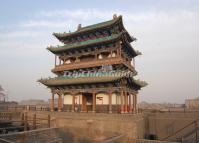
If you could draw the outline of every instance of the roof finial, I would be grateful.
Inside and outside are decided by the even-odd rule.
[[[81,24],[78,24],[77,30],[80,30],[81,28]]]
[[[117,14],[114,14],[113,17],[113,19],[117,19]]]

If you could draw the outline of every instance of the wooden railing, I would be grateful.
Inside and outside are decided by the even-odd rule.
[[[85,68],[99,66],[106,64],[108,65],[119,64],[123,64],[127,66],[128,68],[133,69],[133,66],[131,65],[123,59],[121,58],[116,57],[114,58],[109,58],[97,60],[88,61],[80,62],[76,62],[68,64],[58,65],[54,67],[56,68],[52,69],[52,72],[57,72],[61,71],[74,69]]]
[[[28,110],[35,111],[49,111],[50,110],[49,106],[45,106],[35,105],[17,105],[15,106],[5,106],[4,110],[1,110],[0,115],[0,119],[1,117],[1,113],[10,112],[8,113],[13,112],[20,112],[25,110],[30,111]]]
[[[33,130],[39,128],[50,128],[51,126],[51,119],[49,113],[48,115],[41,118],[39,115],[37,118],[37,114],[33,113],[35,114],[28,115],[28,113],[27,112],[23,113],[18,113],[17,117],[14,116],[16,116],[15,113],[10,112],[1,112],[0,115],[1,123],[0,125],[4,125],[0,127],[0,134],[5,134],[9,132],[16,131],[22,131]]]

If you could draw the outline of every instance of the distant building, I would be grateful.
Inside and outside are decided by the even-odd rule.
[[[140,102],[139,104],[139,108],[144,109],[153,109],[160,110],[171,109],[175,109],[179,108],[177,109],[184,108],[184,104],[170,103],[149,103],[142,101],[144,102]]]
[[[189,99],[185,100],[185,107],[189,109],[199,109],[199,98],[195,98],[197,99]]]
[[[14,101],[10,102],[4,101],[6,102],[0,102],[0,111],[4,111],[8,109],[8,107],[18,106],[17,105],[19,104],[16,102],[12,102]]]
[[[30,105],[34,106],[39,105],[48,105],[48,102],[47,102],[43,100],[33,99],[29,99],[31,100],[21,100],[23,101],[19,102],[19,105]]]

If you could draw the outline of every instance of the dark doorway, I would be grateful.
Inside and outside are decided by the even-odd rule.
[[[82,102],[83,106],[82,104],[83,110],[83,111],[90,112],[88,111],[92,111],[93,101],[92,93],[82,93]]]

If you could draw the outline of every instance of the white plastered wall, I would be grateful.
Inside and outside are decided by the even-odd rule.
[[[105,105],[109,104],[109,98],[108,94],[104,93],[100,93],[96,94],[96,105],[103,105],[101,104]],[[99,100],[100,97],[102,100]]]
[[[109,95],[106,93],[98,93],[96,96],[96,105],[102,105],[100,104],[108,105],[109,103]],[[115,105],[120,103],[120,99],[117,93],[113,93],[112,96],[112,105]],[[102,100],[99,100],[100,97]]]
[[[114,93],[112,95],[112,105],[116,105],[116,99],[117,95],[118,94]]]
[[[112,105],[119,105],[120,103],[120,95],[117,93],[113,93],[112,96]]]
[[[72,104],[72,95],[68,94],[64,95],[64,104]],[[77,94],[76,96],[75,94],[75,104],[82,104],[82,95],[81,94]]]
[[[106,93],[99,93],[97,94],[96,95],[96,105],[101,105],[103,101],[103,103],[104,105],[108,105],[109,103],[109,95]],[[121,102],[120,95],[119,97],[118,93],[113,93],[112,96],[112,105],[116,105],[117,104],[119,105]],[[71,104],[72,106],[72,95],[68,94],[67,94],[65,95],[64,96],[64,104]],[[81,94],[77,94],[76,96],[75,94],[75,104],[82,104],[82,96]],[[98,97],[104,98],[103,99],[103,100],[104,101],[98,99]]]
[[[117,104],[120,105],[121,103],[121,97],[118,93],[116,99],[117,97],[116,101],[117,99]]]

